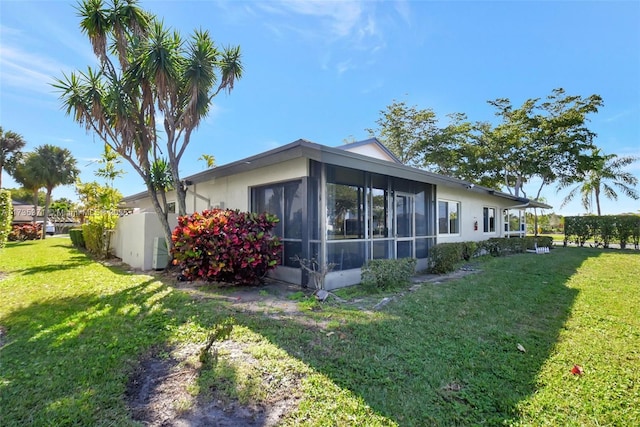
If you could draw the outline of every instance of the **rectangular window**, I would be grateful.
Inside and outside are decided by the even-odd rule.
[[[495,219],[496,217],[495,212],[495,208],[483,207],[483,233],[493,233],[496,231],[495,226]]]
[[[460,208],[460,202],[444,201],[440,200],[438,203],[438,230],[439,234],[459,234],[460,230],[459,226],[460,220],[459,216]]]

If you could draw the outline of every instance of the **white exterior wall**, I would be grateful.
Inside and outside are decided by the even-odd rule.
[[[112,239],[112,245],[114,253],[117,257],[121,258],[123,262],[134,268],[144,270],[149,270],[152,268],[153,248],[153,243],[154,237],[164,237],[164,233],[161,225],[156,213],[147,212],[129,215],[119,218],[115,233]],[[169,216],[169,224],[172,229],[177,225],[177,216]]]
[[[231,180],[225,177],[202,183],[191,185],[187,194],[186,201],[187,213],[191,213],[214,207],[237,209],[244,211],[249,211],[250,196],[249,188],[274,182],[284,181],[302,177],[308,175],[307,166],[308,162],[302,158],[284,162],[278,165],[255,169],[234,175]],[[112,241],[113,253],[131,267],[143,270],[148,270],[152,269],[153,245],[154,237],[164,237],[163,231],[149,197],[136,201],[135,206],[142,211],[119,219]],[[172,229],[177,226],[177,215],[169,217],[169,224]],[[167,193],[167,202],[175,201],[175,192]]]
[[[486,194],[478,193],[468,189],[463,188],[459,190],[449,187],[437,186],[437,201],[444,200],[456,202],[460,203],[460,234],[438,234],[437,241],[439,243],[474,241],[482,241],[494,237],[500,237],[504,236],[504,220],[503,210],[518,203]],[[483,207],[495,208],[495,232],[483,233]],[[478,229],[474,231],[474,224],[477,220],[478,225]],[[438,212],[436,208],[436,216]]]
[[[255,186],[294,179],[308,176],[308,160],[300,158],[280,163],[281,164],[259,168],[236,174],[230,177],[215,178],[210,181],[194,184],[188,187],[186,198],[186,209],[188,214],[212,208],[237,209],[244,211],[249,211],[250,196],[249,188]],[[134,206],[144,212],[155,212],[149,197],[134,202]],[[167,193],[167,202],[176,202],[175,191]]]

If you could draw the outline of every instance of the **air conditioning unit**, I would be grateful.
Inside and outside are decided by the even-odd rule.
[[[168,261],[168,252],[165,237],[154,237],[153,245],[152,262],[152,269],[156,270],[160,270],[164,269],[167,265]]]

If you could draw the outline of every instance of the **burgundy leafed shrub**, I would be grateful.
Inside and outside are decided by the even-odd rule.
[[[42,224],[24,224],[22,225],[14,225],[8,236],[8,241],[17,241],[36,240],[41,238],[42,228]]]
[[[182,273],[188,281],[198,279],[238,284],[255,284],[270,270],[279,265],[281,254],[281,241],[270,233],[279,220],[276,216],[268,214],[260,214],[230,210],[213,209],[178,218],[178,225],[172,233],[173,249],[173,263],[182,269]]]

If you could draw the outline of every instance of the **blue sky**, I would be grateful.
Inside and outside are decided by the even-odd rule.
[[[212,112],[194,135],[181,165],[181,177],[204,170],[201,154],[213,154],[219,166],[302,138],[334,147],[349,139],[367,139],[367,128],[374,128],[381,111],[395,99],[420,108],[432,108],[442,119],[448,113],[463,112],[473,121],[494,121],[493,109],[485,101],[506,96],[518,107],[527,98],[544,98],[559,86],[574,96],[602,95],[605,106],[591,118],[590,128],[598,134],[597,143],[605,153],[640,156],[640,2],[540,1],[536,2],[332,1],[142,1],[140,5],[186,36],[195,28],[208,29],[219,45],[241,45],[245,73],[231,94],[216,97]],[[23,135],[30,149],[45,143],[69,148],[79,162],[82,181],[94,181],[95,161],[103,150],[100,143],[63,113],[57,95],[50,86],[51,78],[96,64],[89,43],[81,33],[73,1],[1,1],[0,6],[0,125]],[[550,186],[542,194],[557,212],[568,215],[585,213],[577,201],[561,209],[563,195]],[[618,202],[603,200],[603,214],[640,211],[640,202],[621,196]],[[115,184],[126,195],[145,190],[141,180],[130,167],[127,174]],[[54,189],[54,198],[77,198],[72,186]],[[15,186],[8,175],[3,174],[3,187]],[[628,169],[640,177],[640,162]]]

